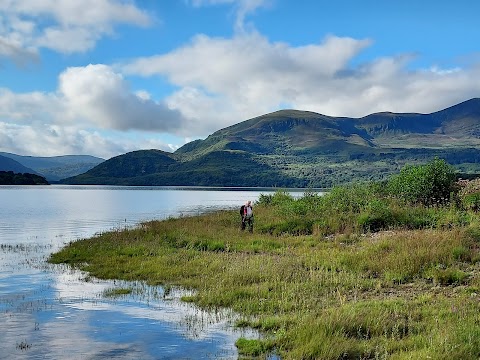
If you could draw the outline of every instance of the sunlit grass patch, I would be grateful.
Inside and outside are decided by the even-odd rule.
[[[131,294],[133,290],[130,288],[110,288],[112,289],[107,289],[102,292],[103,296],[108,297],[118,297],[125,296]]]
[[[403,202],[387,195],[371,184],[336,189],[326,196],[307,195],[297,200],[283,193],[262,197],[255,207],[255,226],[253,234],[239,230],[240,220],[237,210],[220,211],[198,216],[147,222],[137,228],[107,233],[73,243],[51,256],[50,262],[73,264],[97,277],[110,279],[143,280],[150,284],[159,284],[193,290],[181,299],[209,309],[229,308],[240,315],[237,326],[258,328],[264,336],[256,340],[240,339],[237,343],[240,353],[251,357],[274,351],[284,359],[402,359],[422,358],[443,359],[478,359],[480,354],[480,218],[476,212],[450,203],[436,205]]]

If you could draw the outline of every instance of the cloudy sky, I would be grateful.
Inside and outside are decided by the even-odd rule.
[[[172,151],[189,141],[207,136],[218,129],[276,110],[290,108],[313,111],[327,115],[360,117],[378,111],[411,112],[433,112],[480,95],[480,28],[478,24],[480,2],[471,0],[442,1],[424,0],[386,1],[382,0],[97,0],[0,0],[0,151],[37,156],[85,154],[107,158],[138,149],[157,149]]]

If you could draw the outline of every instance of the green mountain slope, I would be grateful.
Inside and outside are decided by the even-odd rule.
[[[242,150],[257,154],[284,155],[292,155],[310,153],[315,154],[321,152],[331,153],[341,151],[362,151],[375,145],[371,142],[371,136],[363,129],[356,127],[353,119],[341,119],[304,111],[288,110],[283,110],[251,119],[215,132],[204,140],[187,144],[176,151],[176,154],[180,154],[188,158],[195,158],[211,151],[224,150]]]
[[[404,114],[384,113],[372,114],[358,120],[359,126],[367,131],[374,139],[374,144],[381,147],[422,148],[480,147],[480,99],[475,98],[440,111],[429,114]]]
[[[88,184],[154,186],[168,186],[172,185],[181,186],[276,186],[278,180],[283,187],[286,182],[294,186],[304,185],[297,179],[287,179],[278,171],[256,161],[251,154],[245,152],[231,151],[215,151],[190,161],[179,161],[174,159],[172,154],[167,153],[157,150],[143,150],[129,153],[112,158],[83,174],[63,180],[62,182],[68,184]]]
[[[77,176],[68,178],[62,181],[63,183],[74,184],[72,183],[83,184],[106,184],[110,185],[119,184],[126,184],[130,178],[142,177],[147,175],[164,172],[168,172],[169,166],[177,162],[171,153],[158,150],[141,150],[114,157],[98,165],[86,172]]]
[[[443,158],[465,173],[480,173],[480,99],[473,99],[431,114],[410,114],[378,113],[359,118],[331,117],[311,112],[294,110],[282,110],[250,119],[217,131],[203,140],[196,140],[181,147],[173,154],[153,150],[130,153],[108,160],[82,175],[66,179],[67,183],[146,185],[256,186],[301,187],[329,187],[336,184],[360,180],[376,180],[384,178],[397,171],[407,163],[413,164],[426,162],[435,157]]]

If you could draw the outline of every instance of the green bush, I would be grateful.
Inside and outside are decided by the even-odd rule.
[[[369,203],[367,207],[366,212],[362,213],[357,220],[360,227],[363,231],[371,231],[373,232],[381,230],[385,230],[393,226],[395,222],[395,218],[393,213],[391,209],[386,202],[378,199],[374,199]]]
[[[461,201],[462,201],[463,208],[470,210],[476,211],[480,211],[480,193],[472,193],[464,196]]]
[[[280,223],[265,225],[258,230],[262,233],[266,233],[277,236],[285,234],[294,235],[308,235],[312,234],[313,230],[313,220],[303,219],[292,219]]]
[[[372,199],[377,195],[374,187],[370,184],[365,184],[354,184],[334,187],[330,192],[323,197],[323,205],[326,211],[330,213],[357,213],[366,208],[371,199]]]
[[[468,277],[466,273],[458,269],[450,268],[445,269],[437,268],[432,270],[427,274],[427,278],[429,278],[437,285],[447,286],[450,285],[457,285],[465,283],[465,282]]]
[[[406,206],[402,207],[395,208],[395,218],[399,227],[410,230],[414,229],[435,228],[438,222],[436,209],[429,208],[421,206]]]
[[[437,158],[426,164],[413,166],[409,165],[405,166],[398,175],[392,176],[387,183],[387,189],[389,194],[410,203],[419,203],[425,205],[433,205],[446,203],[450,200],[451,194],[456,190],[455,185],[456,175],[453,167],[442,160]]]
[[[288,193],[285,191],[277,191],[273,194],[260,194],[260,195],[256,203],[256,205],[270,206],[274,206],[283,205],[286,203],[290,203],[294,200],[293,196]]]
[[[461,193],[457,187],[455,170],[443,160],[435,159],[425,165],[405,166],[400,173],[382,182],[360,183],[336,186],[324,195],[307,190],[303,197],[295,198],[284,191],[279,191],[273,194],[261,195],[256,205],[273,208],[272,216],[258,226],[260,232],[278,236],[283,234],[296,235],[306,235],[313,234],[323,236],[341,233],[373,232],[392,229],[413,229],[436,228],[448,229],[466,225],[471,222],[472,214],[461,210],[460,198],[468,205],[462,208],[474,209],[477,205],[480,207],[480,191],[478,195]],[[450,200],[456,199],[459,203],[454,203]]]

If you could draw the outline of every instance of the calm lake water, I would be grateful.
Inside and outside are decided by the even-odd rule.
[[[248,200],[256,201],[261,193],[271,193],[273,189],[213,189],[137,187],[79,186],[0,186],[0,359],[230,359],[238,357],[234,342],[241,336],[253,338],[260,336],[252,331],[241,331],[232,327],[232,319],[236,316],[227,310],[215,313],[207,313],[179,300],[183,290],[176,289],[164,297],[162,287],[149,287],[142,283],[125,283],[117,281],[101,281],[65,266],[46,264],[47,256],[73,240],[88,237],[100,232],[134,226],[141,221],[196,214],[222,208],[236,208]],[[122,287],[133,287],[133,294],[114,298],[105,296],[105,291]],[[303,192],[291,190],[291,194],[300,196]]]

